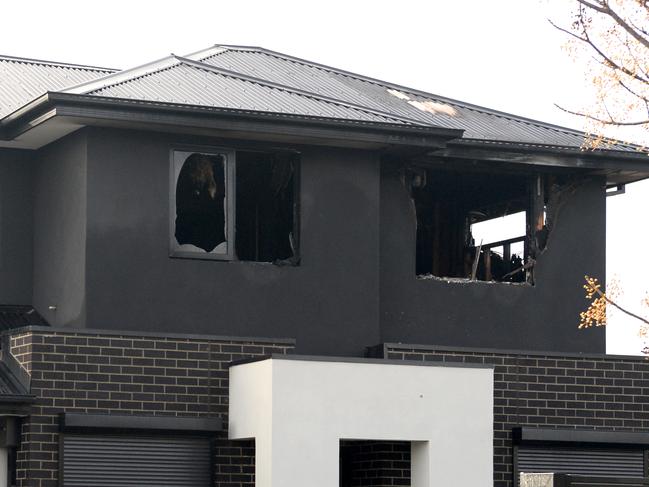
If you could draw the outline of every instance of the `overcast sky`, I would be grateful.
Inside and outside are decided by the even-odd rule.
[[[565,37],[549,25],[547,17],[568,25],[568,0],[442,0],[386,2],[354,0],[317,2],[273,0],[259,1],[184,0],[178,1],[113,0],[109,2],[8,0],[2,3],[2,26],[0,30],[0,54],[127,69],[174,53],[182,55],[216,44],[255,45],[460,100],[561,125],[582,128],[581,121],[560,111],[554,104],[577,108],[587,102],[590,89],[578,62],[570,58],[562,48]],[[630,307],[638,308],[642,292],[649,290],[649,260],[645,255],[649,236],[649,222],[639,217],[649,201],[649,183],[638,183],[628,188],[628,194],[609,198],[608,275],[619,275]],[[609,353],[637,353],[641,347],[635,336],[638,328],[629,322],[607,329]]]

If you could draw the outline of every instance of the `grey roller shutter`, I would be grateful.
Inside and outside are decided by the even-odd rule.
[[[544,472],[567,473],[581,475],[609,477],[644,477],[644,450],[637,449],[561,448],[519,446],[517,454],[517,472]]]
[[[62,470],[64,487],[131,487],[146,486],[203,487],[210,485],[210,448],[208,439],[185,437],[164,437],[89,435],[77,435],[65,434],[63,438],[62,453]]]

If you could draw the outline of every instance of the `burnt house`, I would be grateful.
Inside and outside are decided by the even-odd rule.
[[[578,331],[575,326],[583,306],[583,275],[605,276],[605,197],[649,175],[648,158],[631,145],[616,142],[592,151],[582,151],[583,133],[396,85],[260,48],[218,45],[183,57],[174,55],[133,69],[117,70],[0,56],[0,289],[2,344],[0,374],[0,486],[270,486],[515,485],[518,471],[543,471],[638,479],[648,476],[649,363],[635,357],[606,356],[604,330]]]

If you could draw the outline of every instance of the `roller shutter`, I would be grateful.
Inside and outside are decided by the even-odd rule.
[[[559,448],[553,447],[519,446],[517,453],[517,472],[544,472],[567,473],[581,475],[609,477],[641,477],[645,475],[644,461],[645,453],[643,449]]]
[[[205,487],[211,483],[210,464],[210,447],[208,438],[182,437],[107,435],[79,435],[65,434],[63,438],[62,451],[62,474],[64,487],[135,487],[144,486]]]

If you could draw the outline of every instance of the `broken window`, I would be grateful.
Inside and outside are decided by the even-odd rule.
[[[253,261],[297,264],[296,176],[298,159],[295,153],[281,152],[239,151],[214,149],[204,151],[172,150],[170,240],[171,256],[208,259]]]
[[[533,252],[529,229],[539,229],[543,227],[543,195],[539,179],[525,175],[487,172],[467,172],[424,169],[416,169],[410,179],[417,218],[416,269],[417,275],[426,277],[463,278],[487,281],[512,282],[525,282],[530,279],[529,264]],[[532,217],[540,212],[540,221]]]
[[[238,260],[266,262],[285,261],[296,255],[295,206],[295,182],[296,154],[285,153],[238,152],[236,168],[236,252]]]

